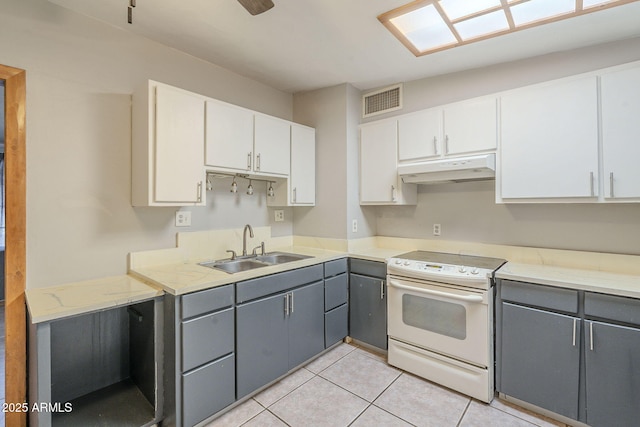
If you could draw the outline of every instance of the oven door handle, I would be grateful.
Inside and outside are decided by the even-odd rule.
[[[444,292],[414,287],[404,285],[394,280],[390,280],[389,283],[392,287],[415,292],[444,297],[452,299],[475,303],[480,303],[483,301],[483,297],[479,295],[460,295]]]

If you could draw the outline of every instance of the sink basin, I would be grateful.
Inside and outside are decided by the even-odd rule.
[[[200,265],[211,268],[218,269],[224,271],[228,273],[235,273],[254,269],[268,266],[269,264],[251,259],[241,259],[237,260],[228,260],[204,263],[201,263]]]
[[[302,259],[311,258],[310,256],[280,252],[273,252],[259,256],[252,256],[231,260],[231,259],[200,263],[199,265],[210,268],[221,270],[231,274],[263,267],[297,261]]]
[[[272,253],[263,255],[256,258],[257,260],[271,264],[279,264],[301,260],[301,259],[312,258],[309,256],[279,252],[274,252]]]

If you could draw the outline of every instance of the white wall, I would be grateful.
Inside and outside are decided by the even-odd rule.
[[[208,194],[208,207],[191,208],[193,227],[177,229],[174,225],[175,208],[131,208],[130,201],[131,94],[136,86],[150,78],[286,119],[292,119],[292,96],[149,40],[69,11],[44,0],[3,0],[0,12],[0,60],[3,64],[27,70],[27,287],[32,288],[125,273],[127,252],[173,247],[177,231],[240,227],[247,223],[257,226],[270,225],[272,215],[266,206],[264,188],[252,197],[231,196],[221,183],[216,183],[216,191]],[[287,222],[277,224],[276,234],[290,234],[292,227],[290,209]]]
[[[294,121],[316,128],[316,206],[308,208],[296,207],[294,211],[294,231],[296,235],[343,239],[346,238],[345,228],[346,218],[346,197],[345,184],[347,179],[346,170],[346,151],[345,147],[346,131],[346,84],[323,89],[295,94],[293,99],[294,109]]]
[[[294,208],[294,231],[295,235],[343,239],[364,237],[375,235],[375,210],[361,209],[358,202],[358,126],[360,114],[360,92],[348,83],[336,86],[294,95],[294,121],[316,128],[316,206],[312,208]],[[353,218],[358,221],[358,233],[352,233],[351,226]]]
[[[640,254],[640,204],[551,204],[495,205],[494,181],[463,184],[445,184],[419,187],[418,204],[412,207],[377,207],[377,234],[385,236],[432,238],[432,223],[442,223],[442,239],[528,246],[634,254]],[[640,60],[640,38],[564,52],[455,74],[408,82],[404,86],[404,113],[460,100],[488,94],[629,62]]]

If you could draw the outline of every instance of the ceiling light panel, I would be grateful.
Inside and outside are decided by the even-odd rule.
[[[478,16],[474,18],[462,21],[454,25],[455,29],[463,40],[468,40],[484,36],[509,29],[509,25],[505,14],[503,10],[498,10],[498,11]]]
[[[440,0],[439,3],[449,19],[453,21],[453,20],[478,13],[479,11],[483,11],[501,6],[500,0],[477,0],[473,1],[465,0]]]
[[[399,16],[390,20],[390,21],[409,41],[417,50],[423,51],[440,47],[454,43],[457,41],[442,17],[432,4]]]
[[[422,0],[415,0],[409,3],[378,16],[379,21],[384,25],[410,50],[417,56],[423,55],[527,28],[636,2],[640,0]]]
[[[531,0],[510,7],[515,25],[519,26],[546,19],[550,19],[565,14],[575,12],[576,3],[575,0]]]
[[[583,0],[583,8],[588,8],[596,6],[598,6],[610,3],[615,3],[615,0]]]

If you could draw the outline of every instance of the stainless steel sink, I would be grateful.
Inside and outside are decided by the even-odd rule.
[[[263,255],[256,257],[257,260],[271,264],[279,264],[297,261],[302,259],[311,258],[310,256],[280,252],[274,252],[272,253]]]
[[[200,265],[211,268],[218,269],[224,271],[228,273],[235,273],[254,269],[269,266],[270,264],[258,261],[254,259],[240,259],[236,260],[226,260],[218,261],[214,262],[202,263]]]
[[[255,255],[239,259],[217,260],[219,261],[199,263],[199,265],[210,268],[221,270],[231,274],[244,271],[290,262],[297,261],[302,259],[311,258],[310,256],[280,252],[274,252],[259,256]]]

